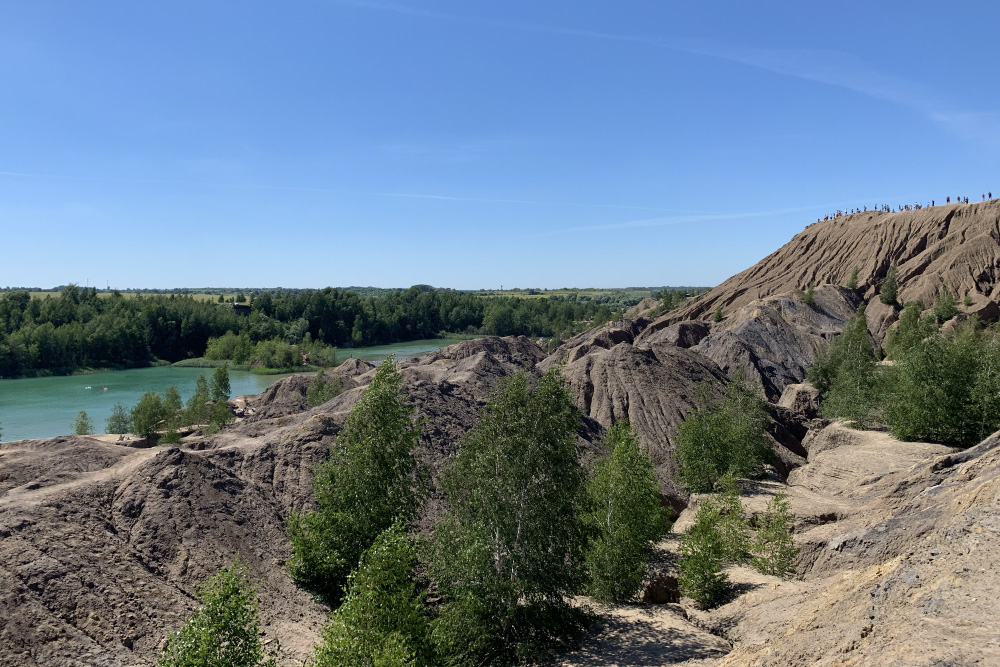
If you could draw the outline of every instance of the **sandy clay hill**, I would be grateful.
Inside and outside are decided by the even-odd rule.
[[[655,463],[665,500],[678,511],[677,532],[689,524],[700,498],[687,496],[673,481],[673,440],[677,426],[691,409],[697,381],[721,385],[739,371],[772,401],[771,433],[780,459],[771,478],[745,487],[745,501],[752,514],[780,489],[788,493],[797,518],[795,538],[801,550],[796,578],[781,581],[734,567],[735,593],[724,606],[707,613],[650,588],[644,602],[599,610],[605,622],[574,652],[557,661],[566,665],[889,665],[1000,664],[1000,576],[994,564],[1000,548],[1000,449],[997,436],[964,453],[930,443],[900,443],[881,433],[861,433],[815,418],[815,399],[801,383],[816,351],[840,331],[862,300],[874,296],[889,264],[898,263],[901,299],[931,300],[940,285],[975,298],[963,313],[996,319],[996,276],[1000,266],[1000,201],[895,214],[861,214],[810,226],[779,251],[702,296],[656,319],[638,316],[587,331],[550,354],[526,338],[469,340],[399,366],[418,417],[426,419],[418,454],[434,474],[449,460],[499,381],[521,370],[536,375],[558,363],[584,418],[578,435],[589,459],[601,454],[600,437],[613,420],[629,418]],[[282,567],[290,554],[282,520],[310,504],[312,472],[375,371],[356,359],[328,373],[339,376],[346,392],[313,409],[303,400],[311,377],[287,377],[250,402],[254,412],[214,436],[191,436],[180,446],[135,449],[97,438],[74,436],[0,444],[0,665],[152,665],[166,634],[179,626],[195,606],[194,587],[239,554],[259,583],[265,636],[281,643],[289,665],[307,659],[327,612],[294,586]],[[668,581],[676,562],[677,535],[672,533],[660,546],[656,574]],[[897,308],[871,305],[870,325],[877,343],[892,326]],[[431,525],[442,501],[432,498],[419,525]],[[810,282],[817,284],[812,305],[803,303],[800,289]],[[843,288],[854,265],[859,267],[859,290]],[[721,304],[725,317],[714,323],[712,313]]]

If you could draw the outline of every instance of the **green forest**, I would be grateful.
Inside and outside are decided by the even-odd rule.
[[[68,285],[57,294],[35,299],[26,289],[6,292],[0,296],[0,379],[90,369],[134,367],[159,362],[174,362],[205,356],[211,339],[222,339],[267,356],[274,365],[293,354],[290,346],[303,346],[296,356],[313,351],[314,363],[332,359],[324,348],[388,344],[458,333],[565,338],[584,328],[613,319],[617,311],[632,304],[629,298],[568,294],[533,300],[511,296],[484,297],[479,294],[421,286],[367,294],[340,288],[266,292],[251,296],[246,304],[219,303],[182,294],[99,294],[96,289]]]

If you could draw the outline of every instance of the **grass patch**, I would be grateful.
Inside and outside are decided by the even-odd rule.
[[[231,361],[225,360],[212,360],[202,357],[197,357],[179,361],[172,364],[173,367],[213,368],[227,366],[233,369],[241,369],[233,365]]]

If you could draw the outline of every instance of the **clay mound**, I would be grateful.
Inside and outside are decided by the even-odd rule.
[[[302,412],[308,408],[306,393],[315,376],[311,374],[298,374],[279,379],[260,394],[247,399],[247,404],[253,411],[246,421],[254,422],[281,417]],[[332,369],[324,371],[324,379],[328,382],[334,379],[339,379],[344,389],[350,389],[364,384],[357,379],[375,368],[371,363],[351,358]]]
[[[916,299],[931,305],[938,289],[944,284],[961,298],[967,291],[997,301],[1000,297],[1000,203],[999,199],[975,204],[939,206],[913,211],[894,213],[869,212],[850,215],[830,221],[811,224],[780,249],[706,293],[692,299],[671,313],[673,321],[709,318],[719,305],[728,314],[752,301],[806,287],[811,281],[817,285],[846,285],[853,267],[858,266],[859,292],[871,301],[892,262],[898,265],[900,303]]]
[[[532,368],[545,357],[545,353],[538,344],[524,336],[490,337],[464,341],[412,360],[400,363],[399,368],[405,377],[432,382],[445,381],[451,384],[462,383],[478,378],[507,376],[518,370]]]
[[[305,375],[292,375],[278,380],[271,385],[263,392],[255,397],[248,397],[246,404],[254,412],[246,419],[250,421],[257,421],[278,417],[303,411],[307,408],[306,397],[306,392],[312,381],[312,377]]]
[[[649,297],[642,300],[637,304],[624,312],[623,317],[627,319],[636,319],[642,317],[649,317],[651,313],[662,305],[662,300]]]
[[[681,495],[673,480],[672,437],[683,418],[693,407],[694,383],[704,380],[721,385],[726,379],[714,363],[688,350],[667,345],[640,348],[624,342],[608,350],[597,348],[565,366],[563,373],[571,390],[574,401],[584,414],[606,428],[619,419],[628,419],[653,460],[661,483],[670,494]]]
[[[31,486],[30,490],[70,481],[84,474],[109,467],[121,459],[135,453],[134,449],[119,445],[107,444],[86,436],[65,436],[46,440],[28,440],[0,443],[0,497],[6,492],[22,486]]]
[[[256,443],[246,443],[240,452],[193,452],[174,448],[132,451],[105,469],[82,474],[70,482],[34,489],[18,488],[0,497],[0,619],[0,661],[5,665],[152,665],[166,633],[178,627],[194,609],[193,592],[198,584],[239,555],[259,585],[264,632],[271,638],[278,637],[293,660],[306,658],[326,613],[293,585],[282,566],[288,554],[280,505],[271,489],[242,474],[235,461],[256,449]],[[65,455],[87,457],[94,443],[81,439],[66,444]]]
[[[574,361],[583,357],[593,349],[609,349],[622,342],[632,343],[639,334],[649,326],[650,320],[639,318],[634,320],[624,319],[608,323],[583,332],[566,341],[542,362],[542,367],[547,368],[553,364]]]
[[[713,325],[712,332],[692,349],[715,362],[730,377],[741,371],[746,380],[760,384],[769,400],[777,401],[785,386],[802,382],[817,350],[829,343],[855,313],[858,300],[849,290],[828,285],[815,289],[811,307],[802,301],[801,292],[749,302],[722,321]]]

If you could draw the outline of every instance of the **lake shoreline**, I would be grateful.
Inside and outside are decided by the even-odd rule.
[[[281,368],[268,368],[245,365],[234,365],[230,360],[210,360],[203,357],[197,357],[171,362],[167,360],[157,359],[141,364],[126,364],[95,368],[86,366],[37,369],[31,373],[8,377],[0,376],[0,380],[34,379],[52,377],[84,376],[138,369],[163,367],[212,368],[226,366],[231,370],[240,370],[262,375],[284,375],[298,373],[314,373],[323,368],[334,368],[350,358],[363,358],[354,353],[370,354],[371,351],[383,348],[391,348],[422,344],[432,341],[450,341],[436,349],[460,342],[489,336],[482,334],[447,334],[440,337],[397,342],[365,347],[338,347],[338,351],[346,351],[349,356],[343,357],[338,356],[338,363],[333,366],[321,366],[309,365]]]

